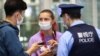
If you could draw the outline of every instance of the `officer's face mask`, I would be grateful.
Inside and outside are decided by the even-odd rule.
[[[64,23],[63,22],[63,27],[67,29],[68,29],[68,26]]]
[[[39,24],[41,30],[48,30],[52,27],[51,22],[52,21],[43,21],[45,22],[39,21],[38,25]]]
[[[65,14],[66,15],[61,16],[63,17],[63,25],[65,28],[69,28],[70,26],[70,22],[69,24],[70,20],[69,22],[69,16]]]

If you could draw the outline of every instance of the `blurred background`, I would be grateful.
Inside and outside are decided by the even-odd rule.
[[[31,36],[35,34],[35,33],[39,31],[39,27],[37,21],[37,17],[40,11],[44,9],[51,9],[54,13],[59,27],[59,31],[62,32],[66,31],[65,30],[64,26],[63,28],[61,17],[60,19],[59,14],[57,10],[58,9],[58,5],[64,3],[68,4],[71,3],[83,5],[83,6],[86,8],[82,9],[82,20],[83,20],[87,23],[91,25],[95,25],[93,26],[100,28],[100,0],[24,0],[27,4],[28,7],[26,11],[25,12],[24,17],[25,19],[23,23],[20,27],[20,33],[19,37],[21,38],[19,38],[21,42],[25,49],[28,45],[27,44]],[[0,19],[4,19],[5,17],[5,13],[3,7],[5,0],[0,0]]]

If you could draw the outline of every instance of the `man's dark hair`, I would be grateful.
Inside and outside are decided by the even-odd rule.
[[[6,16],[12,16],[14,12],[18,11],[22,11],[26,9],[27,7],[26,3],[22,0],[7,0],[4,5],[4,8]]]

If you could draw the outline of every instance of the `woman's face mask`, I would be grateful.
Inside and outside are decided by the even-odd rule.
[[[44,12],[45,13],[40,13],[39,20],[38,24],[39,24],[41,30],[50,30],[52,27],[52,18],[49,16],[51,16],[50,13]]]
[[[40,20],[39,23],[38,23],[40,27],[41,30],[49,30],[52,26],[50,21],[45,22],[47,21],[41,22]]]

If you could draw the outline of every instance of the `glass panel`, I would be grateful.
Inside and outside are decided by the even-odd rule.
[[[53,2],[59,2],[59,0],[53,0]]]
[[[20,40],[25,48],[26,46],[27,48],[27,43],[31,36],[35,34],[37,31],[38,33],[39,27],[37,23],[37,18],[38,10],[39,12],[38,6],[28,6],[27,10],[25,11],[25,15],[24,19],[25,19],[23,23],[20,27],[20,33],[21,31],[20,36]]]
[[[28,29],[27,31],[27,27],[26,24],[21,25],[21,30],[20,28],[21,33],[19,34],[21,34],[20,39],[23,39],[21,40],[20,40],[25,48],[26,47],[28,46],[27,43],[32,35],[34,35],[37,31],[38,33],[39,27],[37,23],[31,24],[33,23],[29,24],[31,26],[29,31]]]
[[[82,20],[83,20],[87,23],[92,25],[93,24],[92,19],[93,21],[92,13],[93,15],[92,8],[92,0],[77,0],[77,4],[80,4],[84,6],[84,8],[82,10]]]
[[[4,18],[3,17],[3,9],[0,9],[0,19]]]
[[[100,29],[100,0],[97,0],[97,4],[98,8],[97,6],[98,10],[98,26]]]
[[[69,0],[62,0],[65,1],[71,1]]]
[[[52,11],[53,11],[56,18],[56,20],[58,24],[58,29],[60,32],[64,32],[66,29],[63,27],[62,18],[60,18],[58,8],[58,4],[55,4],[55,2],[52,6]],[[67,3],[67,2],[66,1],[66,3]]]
[[[0,19],[3,19],[3,15],[4,11],[3,10],[3,0],[0,0]]]
[[[30,0],[33,2],[35,2],[35,0]]]

